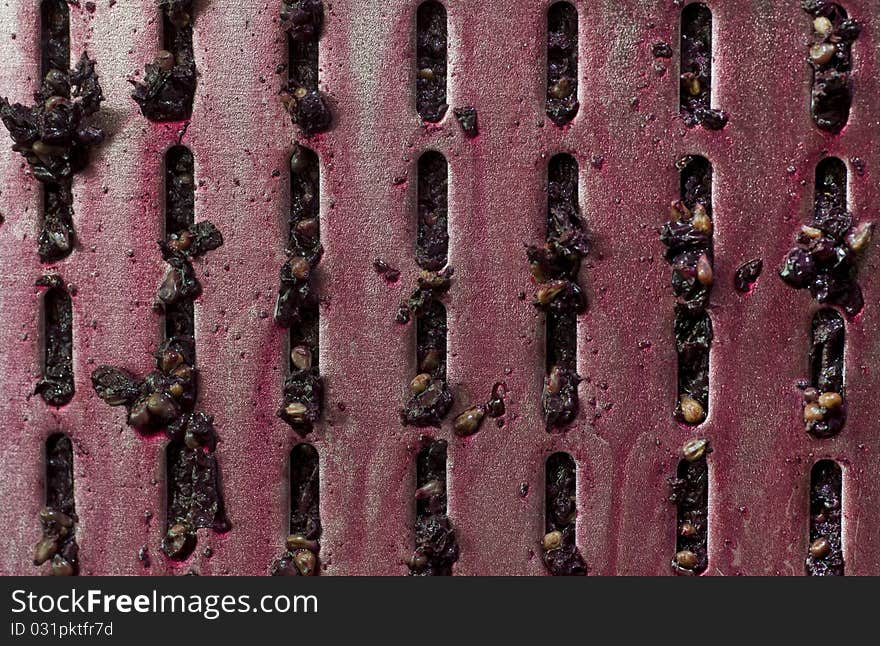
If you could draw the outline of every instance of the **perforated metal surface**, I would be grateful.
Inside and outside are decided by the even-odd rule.
[[[713,103],[730,114],[730,124],[720,133],[685,128],[678,116],[677,57],[656,70],[651,44],[665,40],[677,50],[679,5],[671,0],[576,2],[580,15],[581,110],[570,127],[558,129],[545,118],[545,2],[449,0],[449,103],[478,107],[481,135],[467,141],[450,112],[437,127],[421,127],[413,99],[415,0],[334,0],[329,6],[321,51],[322,88],[331,94],[337,123],[309,144],[320,155],[322,176],[321,367],[328,388],[325,420],[309,437],[321,454],[322,559],[328,574],[404,574],[410,550],[417,430],[401,427],[398,412],[415,369],[413,329],[393,322],[398,303],[414,284],[415,164],[422,151],[436,147],[450,163],[450,261],[457,273],[448,297],[449,379],[459,409],[487,398],[493,382],[504,380],[510,391],[506,426],[488,423],[470,440],[454,438],[449,420],[438,435],[449,439],[449,509],[462,547],[455,574],[542,574],[543,460],[556,449],[570,451],[578,463],[578,542],[593,574],[668,574],[675,547],[675,508],[665,501],[682,442],[697,433],[712,440],[708,574],[802,574],[807,547],[809,471],[815,460],[830,456],[844,467],[844,553],[848,575],[880,573],[880,445],[874,397],[880,378],[880,295],[876,249],[866,254],[860,278],[867,306],[846,328],[848,423],[838,439],[817,441],[804,434],[796,380],[807,375],[808,327],[815,308],[808,295],[787,288],[774,274],[812,206],[814,166],[825,154],[864,160],[863,174],[850,167],[850,206],[858,218],[873,219],[880,200],[880,96],[877,0],[849,0],[843,4],[865,27],[854,47],[857,89],[848,127],[837,137],[817,131],[809,115],[808,18],[795,2],[713,0],[715,57]],[[0,154],[0,448],[0,572],[35,573],[30,561],[42,499],[42,444],[49,434],[63,430],[74,438],[81,571],[86,574],[263,574],[283,544],[287,520],[286,458],[297,437],[276,415],[284,367],[284,331],[272,322],[288,200],[287,158],[297,133],[277,98],[276,66],[287,54],[277,18],[280,2],[201,1],[194,31],[200,83],[190,127],[149,124],[136,109],[127,80],[156,54],[158,14],[150,0],[97,0],[95,13],[72,7],[72,50],[96,57],[107,100],[102,114],[110,136],[74,184],[78,249],[57,265],[41,266],[35,250],[39,187],[5,143]],[[184,565],[171,565],[158,550],[164,528],[163,437],[142,438],[126,426],[122,409],[105,406],[92,391],[88,375],[97,364],[112,363],[147,372],[160,321],[150,308],[163,268],[155,242],[162,233],[162,153],[181,139],[196,157],[196,220],[211,219],[224,233],[226,245],[195,264],[205,289],[196,306],[202,408],[215,414],[230,533],[200,535],[199,551]],[[581,275],[591,306],[579,322],[580,419],[564,436],[544,432],[539,404],[544,366],[543,317],[519,294],[532,291],[522,244],[544,237],[546,160],[560,150],[573,153],[581,165],[581,203],[595,247]],[[656,229],[679,190],[675,160],[695,152],[714,164],[715,274],[710,417],[696,433],[674,423],[676,359],[672,339],[673,299]],[[52,410],[32,391],[40,375],[39,292],[33,282],[48,270],[74,285],[76,395],[69,406]],[[40,66],[37,0],[0,4],[0,94],[29,101]],[[753,293],[743,297],[731,287],[736,266],[758,256],[766,268]],[[377,256],[402,270],[402,280],[390,287],[370,269]],[[147,569],[136,555],[147,544],[153,564]]]

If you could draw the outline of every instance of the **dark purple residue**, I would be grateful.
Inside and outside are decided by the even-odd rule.
[[[42,341],[44,350],[42,377],[35,389],[50,406],[61,406],[67,404],[74,394],[73,355],[73,322],[72,303],[70,295],[57,275],[42,277],[38,284],[49,287],[43,298],[43,332]]]
[[[576,527],[577,517],[576,494],[576,467],[573,459],[566,453],[556,453],[549,457],[546,464],[546,497],[545,520],[546,533],[542,541],[542,559],[549,572],[555,576],[587,575],[587,566],[576,544]]]
[[[670,491],[669,500],[677,506],[677,534],[676,553],[672,562],[673,570],[680,574],[700,574],[706,570],[708,563],[707,543],[708,531],[708,510],[709,482],[706,455],[709,451],[708,446],[704,446],[702,455],[693,460],[685,459],[680,461],[676,477],[668,480]]]
[[[813,576],[844,576],[844,563],[842,547],[842,473],[840,467],[832,461],[825,460],[817,463],[812,470],[810,492],[810,544],[805,564],[807,574]]]
[[[710,130],[719,130],[726,125],[728,118],[724,111],[711,109],[712,63],[712,16],[710,10],[703,4],[695,3],[686,6],[682,12],[681,27],[680,113],[685,123],[690,127],[701,125]]]
[[[796,239],[796,246],[790,250],[780,271],[780,277],[794,289],[807,289],[819,303],[839,306],[850,317],[857,315],[865,305],[858,281],[858,256],[869,246],[874,226],[870,221],[855,225],[853,216],[847,209],[846,187],[847,183],[847,171],[843,162],[835,158],[827,158],[818,165],[816,173],[815,206],[810,224],[802,227]]]
[[[270,568],[270,574],[274,576],[313,576],[319,573],[319,562],[318,557],[322,527],[320,516],[320,478],[319,457],[315,448],[308,444],[298,444],[290,453],[290,525],[284,553],[273,562]]]
[[[274,317],[277,324],[290,329],[290,358],[288,372],[284,382],[282,403],[277,414],[302,435],[309,433],[320,418],[323,406],[323,382],[318,371],[319,335],[319,299],[314,287],[314,273],[324,252],[320,239],[319,213],[320,209],[319,180],[320,173],[318,156],[312,151],[298,145],[291,156],[291,200],[287,249],[288,259],[280,269],[280,287]]]
[[[694,425],[703,421],[708,411],[709,399],[709,356],[713,335],[712,323],[707,311],[714,279],[713,266],[712,167],[704,157],[686,157],[679,165],[681,172],[681,200],[671,203],[670,218],[661,228],[660,239],[668,247],[665,257],[672,267],[672,289],[676,298],[674,332],[678,362],[678,398],[674,413],[681,422]]]
[[[417,46],[416,103],[418,114],[426,122],[440,122],[448,108],[446,100],[447,72],[447,16],[445,7],[439,2],[428,1],[421,4],[418,9],[416,42]]]
[[[78,545],[75,536],[78,519],[75,508],[74,492],[73,447],[71,440],[66,435],[58,434],[50,436],[45,444],[46,478],[46,505],[40,512],[40,520],[42,528],[42,537],[35,547],[33,562],[36,567],[46,562],[51,562],[51,574],[58,576],[68,576],[77,574],[79,570],[78,553]]]
[[[582,260],[589,251],[589,245],[579,207],[578,177],[579,167],[574,158],[566,154],[560,154],[551,159],[548,169],[548,205],[546,242],[541,246],[528,246],[527,251],[531,274],[538,284],[533,304],[546,313],[546,345],[547,369],[542,397],[542,408],[548,428],[565,426],[575,418],[579,409],[577,388],[581,379],[576,371],[577,337],[577,315],[586,311],[587,301],[578,281]]]
[[[414,530],[415,550],[407,562],[412,576],[448,576],[452,574],[452,566],[458,560],[459,548],[453,524],[447,513],[446,477],[447,445],[446,441],[423,438],[424,445],[417,458],[416,491],[416,521]]]
[[[761,258],[748,261],[739,266],[735,272],[734,281],[734,285],[737,291],[744,293],[749,293],[757,281],[763,269],[763,262]]]
[[[159,0],[163,23],[163,49],[158,52],[155,61],[146,65],[143,82],[134,82],[132,97],[139,105],[144,116],[149,120],[158,122],[190,119],[197,81],[197,73],[193,48],[193,0]]]
[[[848,120],[853,94],[852,63],[852,45],[861,33],[861,27],[855,20],[849,19],[845,10],[840,5],[824,0],[804,0],[802,7],[813,19],[813,32],[807,59],[813,71],[813,79],[811,93],[811,112],[813,120],[819,128],[832,132],[839,131]]]
[[[294,123],[298,125],[306,137],[328,130],[332,122],[332,114],[325,97],[318,89],[318,63],[319,45],[324,23],[324,7],[321,0],[284,0],[282,3],[281,24],[288,37],[288,79],[281,93],[282,100]]]
[[[578,93],[578,15],[576,9],[567,2],[557,2],[548,9],[547,72],[547,115],[553,123],[559,126],[564,125],[571,121],[579,110]]]
[[[37,242],[39,255],[43,262],[57,261],[69,255],[74,247],[72,177],[87,166],[89,149],[103,142],[104,131],[89,124],[90,118],[98,112],[103,96],[95,69],[95,62],[84,53],[74,70],[70,69],[69,7],[64,0],[44,0],[41,6],[42,83],[34,96],[35,105],[10,104],[6,98],[0,98],[0,117],[14,143],[13,150],[20,153],[30,165],[33,175],[43,186],[43,210]]]

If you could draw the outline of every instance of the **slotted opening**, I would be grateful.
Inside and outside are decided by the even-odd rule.
[[[417,70],[416,75],[416,101],[418,114],[425,122],[439,122],[443,117],[448,107],[447,102],[447,15],[446,8],[440,2],[428,1],[421,4],[417,10],[416,43]]]
[[[62,178],[55,182],[46,182],[41,184],[42,195],[43,199],[42,208],[41,229],[39,235],[39,247],[41,259],[45,262],[58,261],[70,255],[76,242],[73,225],[72,182],[71,178]]]
[[[426,151],[418,160],[417,227],[415,246],[415,260],[423,270],[417,278],[417,288],[407,301],[403,301],[397,316],[398,322],[403,323],[415,318],[415,355],[418,372],[410,383],[410,397],[402,413],[402,422],[415,426],[439,426],[451,407],[453,398],[446,382],[447,350],[447,319],[446,308],[440,300],[450,285],[453,269],[448,264],[448,199],[449,173],[446,158],[437,151]]]
[[[291,451],[289,457],[289,534],[286,540],[286,549],[271,565],[270,572],[271,576],[312,576],[320,573],[318,554],[320,550],[319,540],[322,533],[322,527],[320,515],[320,462],[317,450],[311,444],[299,443]]]
[[[807,574],[811,576],[844,576],[844,559],[842,543],[842,484],[843,476],[840,466],[832,460],[823,460],[816,463],[811,470],[810,499],[809,507],[810,517],[809,547],[805,565]]]
[[[417,320],[417,351],[416,355],[417,363],[422,373],[428,374],[434,379],[446,380],[447,354],[447,315],[445,306],[440,301],[432,300],[426,306],[424,312]]]
[[[43,297],[43,311],[42,315],[43,327],[42,343],[43,347],[43,363],[42,378],[37,387],[37,391],[41,394],[46,403],[53,406],[62,406],[70,402],[74,394],[73,355],[73,325],[72,300],[66,289],[59,284],[50,288]]]
[[[288,224],[289,228],[288,250],[294,253],[306,255],[313,253],[320,243],[320,197],[319,193],[320,179],[319,161],[316,153],[300,145],[291,155],[291,206]],[[301,315],[299,324],[291,326],[289,335],[290,353],[289,371],[308,369],[319,364],[319,308],[316,298],[302,303],[299,310]]]
[[[182,46],[186,46],[188,38],[191,42],[191,30],[187,29],[188,20],[184,20],[181,16],[166,9],[160,9],[162,16],[162,41],[164,49],[176,55]],[[169,5],[173,4],[171,1],[159,4]]]
[[[810,376],[810,385],[804,392],[804,419],[807,431],[818,438],[832,437],[841,431],[846,421],[845,382],[845,368],[844,359],[846,330],[843,317],[833,309],[826,308],[819,311],[814,315],[810,331],[810,349],[809,354]]]
[[[713,335],[713,326],[708,313],[686,314],[679,312],[676,316],[674,328],[678,358],[678,382],[679,396],[676,406],[676,415],[683,423],[694,426],[703,422],[708,414],[709,398],[709,352]]]
[[[807,290],[818,303],[838,306],[850,319],[862,311],[865,303],[858,277],[860,256],[869,247],[874,224],[866,221],[856,225],[852,214],[847,207],[847,168],[843,161],[833,156],[822,160],[816,167],[813,212],[809,224],[802,226],[797,234],[796,245],[789,252],[778,275],[792,288]],[[854,157],[854,163],[861,163]]]
[[[673,569],[680,574],[702,574],[708,566],[708,514],[709,492],[709,472],[707,458],[703,455],[695,460],[681,460],[678,465],[676,478],[671,481],[672,489],[672,501],[677,504],[677,531],[676,552],[672,560]]]
[[[583,226],[579,206],[579,165],[571,155],[563,153],[554,156],[548,164],[546,244],[539,250],[529,250],[530,260],[533,276],[542,284],[536,293],[537,304],[545,310],[545,339],[546,373],[542,404],[548,430],[563,426],[574,420],[579,409],[577,388],[580,380],[576,372],[577,354],[577,315],[585,307],[585,299],[578,284],[578,276],[582,256],[587,246],[583,239]]]
[[[166,238],[173,234],[178,234],[192,226],[195,221],[195,193],[194,160],[192,152],[186,146],[178,145],[168,150],[165,157],[165,215],[164,232]],[[195,330],[193,300],[189,298],[177,298],[175,293],[173,301],[165,303],[163,333],[165,339],[180,337],[194,337]],[[182,264],[177,267],[173,267],[170,271],[188,273],[188,267]]]
[[[811,331],[811,349],[810,353],[811,383],[814,387],[824,390],[830,390],[843,394],[844,390],[844,362],[845,324],[840,314],[833,310],[825,308],[814,315]]]
[[[673,265],[672,287],[676,297],[674,331],[678,363],[678,396],[675,409],[676,419],[690,426],[704,422],[709,411],[710,389],[710,353],[713,336],[712,320],[707,312],[714,280],[712,230],[712,167],[708,160],[699,156],[685,157],[679,164],[681,201],[673,205],[673,219],[665,233],[673,231],[664,241],[670,248],[667,258]]]
[[[411,575],[418,576],[452,576],[453,563],[458,559],[459,549],[453,525],[447,514],[447,441],[423,438],[423,447],[419,452],[416,459],[415,525],[414,532],[415,550],[408,563]]]
[[[448,165],[444,156],[436,151],[428,151],[420,157],[418,165],[418,226],[416,244],[416,258],[420,267],[427,270],[438,270],[447,264],[449,239],[448,230]]]
[[[291,29],[287,32],[288,54],[288,78],[290,87],[302,87],[313,92],[318,91],[319,75],[319,37],[306,37],[302,30]],[[299,3],[289,0],[281,4],[291,15],[297,13],[296,19],[302,22],[301,14],[294,5],[301,4],[315,4],[311,2]]]
[[[548,200],[547,237],[552,238],[559,235],[559,230],[569,227],[580,227],[579,208],[578,169],[577,161],[569,154],[558,154],[551,159],[548,168]],[[547,315],[546,357],[548,374],[555,365],[562,365],[573,369],[576,361],[577,341],[577,317],[574,311],[550,311]]]
[[[77,518],[74,495],[73,445],[69,437],[62,433],[56,433],[47,438],[45,445],[45,506],[40,513],[42,537],[35,547],[33,563],[38,566],[49,561],[51,574],[58,576],[77,575],[79,570],[78,545],[75,539]]]
[[[547,19],[547,99],[546,112],[551,121],[559,126],[569,123],[575,116],[579,108],[578,97],[578,12],[570,2],[557,2],[548,8]]]
[[[67,75],[70,65],[70,44],[69,7],[66,0],[42,0],[40,7],[41,31],[41,77],[45,78],[48,73],[53,70],[60,71]],[[64,95],[69,97],[69,91]]]
[[[196,546],[196,541],[192,527],[189,522],[187,516],[190,506],[190,501],[194,501],[195,490],[192,484],[191,474],[188,472],[192,457],[181,441],[172,441],[167,444],[165,457],[167,494],[166,517],[166,552],[173,560],[184,560],[190,556]],[[192,464],[196,469],[192,475],[199,473],[198,465]],[[169,534],[172,534],[173,541],[167,541]]]
[[[680,101],[683,114],[694,119],[696,110],[710,107],[711,93],[712,15],[708,7],[701,3],[692,3],[683,8],[681,15],[681,76]]]
[[[167,488],[166,511],[166,534],[163,540],[163,550],[172,560],[183,561],[191,555],[196,546],[196,530],[200,528],[210,528],[220,533],[229,529],[222,493],[219,468],[214,452],[198,446],[192,447],[184,441],[171,440],[166,447],[166,482]],[[191,419],[189,425],[199,422]]]
[[[45,449],[46,480],[45,501],[47,507],[72,517],[76,515],[74,493],[73,446],[69,437],[62,433],[52,435],[46,440]]]
[[[812,80],[810,109],[812,118],[817,127],[828,132],[838,132],[848,121],[853,95],[852,72],[853,68],[852,45],[859,35],[861,28],[857,22],[849,18],[846,10],[839,4],[820,2],[804,2],[803,7],[811,16],[812,33],[807,59],[812,71]]]
[[[301,443],[293,448],[290,455],[290,533],[304,536],[310,540],[319,540],[322,530],[320,515],[320,473],[319,456],[317,451],[311,444]]]
[[[211,415],[194,411],[197,383],[194,302],[202,288],[195,275],[191,259],[222,245],[222,236],[210,222],[195,223],[195,166],[193,153],[184,145],[169,148],[165,156],[165,202],[163,256],[170,267],[157,293],[164,310],[162,325],[163,345],[158,354],[157,367],[172,382],[151,395],[145,402],[149,414],[165,419],[162,425],[170,439],[165,450],[166,482],[166,533],[161,547],[169,558],[176,561],[186,560],[195,550],[197,542],[196,530],[207,527],[219,532],[228,529],[221,486],[219,468],[215,454],[216,438]],[[188,23],[180,30],[191,30]]]
[[[320,0],[282,0],[281,5],[281,26],[286,35],[287,47],[287,55],[285,65],[287,72],[286,86],[281,94],[282,103],[290,114],[293,122],[299,126],[303,134],[308,137],[327,130],[332,124],[332,114],[323,94],[319,90],[319,41],[322,35],[324,23],[324,3]]]
[[[136,81],[131,97],[139,106],[144,117],[155,122],[187,120],[191,117],[198,75],[196,68],[193,44],[193,24],[195,16],[194,0],[163,0],[157,3],[161,21],[161,47],[153,61],[146,65],[142,81]]]
[[[192,225],[194,221],[195,187],[194,170],[194,157],[192,153],[186,146],[178,145],[167,150],[165,161],[165,189],[166,193],[165,216],[165,236],[176,233]]]
[[[167,496],[166,519],[166,530],[175,529],[173,541],[167,541],[171,558],[183,561],[191,554],[197,543],[188,524],[182,523],[186,518],[188,507],[186,499],[195,493],[187,471],[187,448],[183,439],[172,439],[166,447],[165,455]],[[191,151],[184,146],[179,145],[169,149],[165,156],[165,203],[164,238],[179,233],[194,224],[194,206],[195,198],[194,161]],[[162,325],[163,340],[185,337],[194,337],[194,307],[191,299],[176,299],[165,304]],[[166,15],[166,46],[169,37],[168,22]],[[194,354],[195,344],[191,345]]]
[[[169,92],[162,102],[167,113],[165,117],[175,119],[186,119],[191,116],[194,96],[195,76],[195,67],[192,23],[193,19],[191,2],[168,2],[160,5],[162,17],[162,34],[163,52],[160,52],[157,63],[164,69],[170,70],[177,66],[180,75],[193,76],[192,82],[177,83],[173,92]]]
[[[43,89],[48,94],[70,98],[69,72],[71,51],[70,44],[69,9],[66,0],[42,0],[40,7],[41,51],[41,76]],[[56,178],[52,181],[41,182],[42,198],[42,215],[40,224],[39,245],[41,259],[46,262],[61,260],[72,253],[75,242],[73,225],[72,184],[70,177]]]
[[[848,174],[846,165],[841,159],[834,157],[828,157],[820,161],[816,168],[814,202],[815,200],[815,216],[822,216],[825,212],[845,210],[847,206]]]
[[[547,458],[545,466],[545,535],[542,541],[543,555],[543,562],[550,573],[555,576],[586,575],[587,566],[577,547],[576,541],[577,505],[577,472],[575,460],[567,453],[559,452],[551,455]]]
[[[680,111],[683,121],[690,127],[700,125],[713,130],[722,129],[728,120],[723,111],[712,109],[711,102],[713,77],[712,60],[713,34],[713,24],[711,10],[703,3],[692,3],[684,7],[681,14],[680,63],[680,80],[679,95]]]
[[[282,388],[283,402],[278,414],[302,435],[309,433],[320,417],[323,404],[323,386],[319,371],[319,300],[314,283],[314,274],[323,252],[320,242],[320,172],[318,155],[304,146],[295,146],[290,158],[290,208],[288,216],[288,237],[286,249],[289,259],[281,269],[281,283],[275,316],[276,322],[289,328],[287,348],[288,356],[287,374]]]

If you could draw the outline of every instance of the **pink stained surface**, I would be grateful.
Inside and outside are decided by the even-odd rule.
[[[665,40],[677,50],[679,8],[672,0],[576,2],[580,13],[581,109],[571,126],[556,129],[544,116],[545,11],[550,2],[450,1],[449,103],[479,109],[480,137],[466,140],[450,111],[438,127],[422,128],[413,103],[415,1],[333,0],[321,42],[321,87],[333,97],[334,129],[308,144],[320,155],[322,176],[321,369],[327,388],[325,421],[308,438],[320,451],[323,574],[406,574],[419,431],[401,427],[398,414],[414,369],[414,329],[393,323],[397,305],[414,283],[415,167],[423,150],[440,149],[450,163],[450,261],[457,273],[448,297],[449,379],[459,410],[487,397],[493,383],[503,379],[509,390],[507,423],[462,441],[451,434],[451,416],[438,435],[449,440],[449,509],[462,547],[455,574],[542,574],[543,462],[555,450],[569,450],[578,462],[578,542],[593,574],[668,574],[675,543],[675,508],[664,501],[682,442],[699,433],[712,441],[708,574],[802,574],[807,547],[809,471],[815,460],[830,456],[844,467],[844,546],[847,574],[880,573],[880,442],[873,396],[880,381],[880,296],[876,248],[867,253],[859,273],[867,308],[847,329],[847,424],[839,438],[819,442],[803,433],[796,380],[807,375],[808,328],[816,305],[774,275],[811,207],[815,164],[825,155],[863,159],[864,173],[850,169],[850,207],[859,219],[876,219],[880,112],[875,0],[849,0],[846,9],[865,26],[854,48],[857,87],[849,125],[836,137],[816,130],[808,111],[809,70],[804,60],[810,18],[793,3],[708,2],[715,20],[714,105],[730,113],[723,132],[685,129],[678,116],[677,58],[656,62],[650,45]],[[287,454],[298,438],[275,414],[283,382],[284,333],[271,319],[285,237],[288,156],[299,134],[281,108],[275,67],[287,54],[277,18],[281,2],[201,2],[194,33],[200,84],[192,121],[181,138],[196,157],[196,219],[211,219],[225,235],[226,244],[195,265],[205,289],[196,306],[201,408],[215,415],[227,512],[234,528],[222,536],[201,530],[198,550],[185,565],[171,565],[159,551],[164,517],[163,437],[143,438],[125,425],[123,409],[107,407],[92,391],[88,374],[100,363],[123,365],[140,374],[148,371],[160,321],[150,307],[163,270],[157,246],[162,220],[162,154],[181,137],[182,125],[151,125],[138,112],[127,81],[155,54],[159,21],[152,0],[71,8],[72,50],[94,56],[107,99],[103,111],[110,136],[74,184],[78,249],[61,263],[41,267],[35,250],[39,187],[5,143],[0,154],[0,450],[0,524],[5,528],[0,573],[37,573],[30,561],[42,499],[42,442],[60,430],[73,437],[82,574],[264,574],[283,544],[287,522]],[[544,236],[546,161],[564,150],[580,162],[582,210],[595,246],[581,276],[591,305],[579,322],[580,419],[565,435],[547,435],[542,425],[543,318],[520,293],[532,291],[523,246]],[[705,155],[714,165],[715,275],[710,419],[695,433],[673,422],[676,361],[672,339],[673,301],[657,229],[679,187],[674,161],[689,153]],[[33,282],[48,270],[74,285],[76,395],[69,406],[51,410],[32,390],[40,375],[39,292]],[[39,66],[36,2],[0,5],[0,95],[29,101]],[[759,256],[766,267],[752,294],[740,295],[732,287],[736,267]],[[399,282],[389,286],[370,268],[377,256],[403,271]],[[136,556],[144,544],[152,557],[148,568]]]

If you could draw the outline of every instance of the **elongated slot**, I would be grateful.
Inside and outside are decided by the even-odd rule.
[[[302,30],[287,30],[288,54],[288,81],[291,88],[304,88],[313,93],[318,90],[319,76],[319,37],[303,37]],[[288,7],[292,7],[297,3],[287,2]],[[301,4],[309,4],[308,0]],[[294,13],[296,9],[290,9]]]
[[[212,416],[194,410],[197,399],[197,382],[194,300],[202,291],[191,260],[222,244],[222,236],[209,221],[195,223],[195,162],[193,154],[187,147],[178,144],[167,151],[165,158],[165,206],[163,256],[170,267],[158,294],[164,308],[163,332],[165,337],[157,359],[157,366],[165,379],[171,380],[164,389],[146,401],[147,412],[152,416],[163,415],[171,419],[165,430],[170,439],[166,449],[166,534],[161,548],[170,559],[182,561],[191,555],[197,544],[196,530],[207,527],[219,532],[228,529],[221,486],[219,466],[215,452],[217,439]],[[188,23],[177,30],[177,41],[183,37],[181,33],[191,29]]]
[[[806,289],[817,302],[837,306],[851,319],[864,308],[864,299],[858,279],[860,258],[870,246],[874,223],[867,220],[857,224],[847,205],[847,168],[843,161],[833,156],[822,160],[816,167],[813,214],[809,224],[801,227],[796,239],[796,245],[788,253],[779,274],[788,285],[796,289]]]
[[[546,461],[545,514],[545,535],[542,540],[542,557],[547,570],[554,576],[586,575],[588,568],[577,546],[577,471],[575,462],[568,453],[553,453]]]
[[[70,40],[69,7],[66,0],[42,0],[40,8],[41,20],[41,77],[45,78],[48,73],[54,70],[67,74],[70,64]],[[64,96],[70,96],[68,91]]]
[[[281,269],[281,281],[275,316],[276,322],[288,328],[288,368],[283,387],[283,400],[278,414],[303,436],[310,432],[320,417],[323,405],[323,384],[319,371],[319,335],[320,319],[319,298],[315,288],[314,274],[323,252],[320,241],[320,174],[318,157],[313,151],[298,145],[290,157],[290,209],[288,217],[288,240],[286,249],[289,259]]]
[[[71,52],[70,47],[70,32],[69,7],[66,0],[42,0],[40,7],[41,41],[41,78],[46,89],[50,88],[53,95],[70,98],[69,72]],[[69,176],[55,178],[42,184],[43,206],[39,239],[41,257],[45,261],[57,261],[69,255],[75,243],[73,226],[72,183]]]
[[[165,3],[162,12],[162,29],[163,51],[159,55],[157,64],[171,73],[172,80],[168,82],[165,91],[158,96],[161,107],[157,106],[159,115],[152,115],[157,121],[187,119],[191,116],[195,91],[196,73],[192,23],[194,19],[191,0],[173,0]]]
[[[54,434],[46,440],[46,506],[70,516],[75,515],[73,455],[73,446],[69,437],[63,434]]]
[[[578,12],[569,2],[557,2],[548,9],[547,20],[547,87],[546,112],[551,121],[559,126],[569,123],[574,117],[579,109],[578,94]]]
[[[191,151],[185,146],[174,146],[166,153],[165,162],[165,237],[181,234],[193,225],[195,220],[195,198],[194,157]],[[178,337],[193,337],[195,332],[193,299],[188,298],[176,298],[165,305],[164,334],[167,339]],[[187,269],[182,264],[179,269],[184,277],[180,282],[187,282]]]
[[[680,461],[677,471],[677,477],[670,480],[671,492],[670,500],[677,505],[677,530],[676,551],[672,561],[673,569],[680,574],[702,574],[708,566],[708,514],[709,492],[709,472],[707,458],[703,455],[697,459]]]
[[[186,5],[193,4],[188,0],[170,0],[160,4],[166,6],[162,12],[162,33],[163,49],[177,56],[189,54],[191,57],[193,48],[192,37],[192,15],[188,13]]]
[[[697,425],[704,421],[709,411],[710,375],[710,353],[713,336],[712,321],[707,311],[714,282],[712,184],[712,166],[704,157],[692,156],[680,160],[680,199],[671,205],[670,219],[661,229],[661,241],[667,246],[666,259],[672,267],[672,291],[676,298],[675,309],[674,336],[678,362],[678,388],[674,414],[679,421],[689,425]]]
[[[416,244],[416,259],[422,269],[435,271],[443,268],[447,263],[449,242],[448,227],[448,165],[444,155],[435,151],[428,151],[420,157],[418,165],[418,226]]]
[[[299,126],[303,134],[308,137],[327,130],[332,125],[332,114],[325,96],[319,89],[319,42],[324,28],[325,14],[324,3],[320,0],[281,0],[281,25],[286,35],[288,53],[285,67],[288,71],[286,86],[281,93],[281,101],[290,114],[293,122]]]
[[[842,160],[836,157],[826,157],[817,164],[815,178],[814,205],[814,216],[824,220],[847,209],[848,181],[848,173],[846,165]]]
[[[49,289],[43,297],[43,336],[42,341],[44,350],[42,379],[37,386],[37,390],[48,404],[55,406],[61,406],[69,403],[74,394],[73,355],[73,320],[71,296],[63,286],[58,285]]]
[[[131,96],[139,104],[142,114],[149,120],[159,122],[187,120],[191,118],[198,75],[196,68],[193,40],[194,6],[201,4],[190,0],[162,0],[158,5],[162,23],[161,47],[154,60],[146,65],[143,81],[137,81]]]
[[[843,576],[845,568],[842,541],[842,472],[840,466],[831,460],[823,460],[816,463],[811,471],[810,498],[810,526],[808,554],[806,558],[806,573],[811,576]]]
[[[270,574],[274,576],[311,576],[319,574],[320,569],[318,556],[320,549],[319,541],[322,531],[320,512],[320,464],[318,452],[312,445],[301,443],[294,447],[290,454],[289,469],[290,503],[289,534],[286,540],[286,549],[271,565]]]
[[[196,547],[196,530],[200,528],[211,528],[220,533],[228,529],[216,456],[214,452],[187,446],[185,441],[173,440],[166,446],[167,492],[166,523],[167,531],[163,543],[163,549],[169,557],[175,560],[185,560]]]
[[[307,256],[316,252],[320,245],[320,197],[319,192],[320,178],[319,161],[315,152],[303,147],[298,147],[291,158],[291,204],[289,220],[288,249],[291,253]],[[300,308],[300,322],[290,328],[291,371],[318,365],[319,341],[319,309],[317,299],[305,299]],[[299,358],[293,351],[298,348],[303,349]]]
[[[417,60],[416,85],[416,100],[418,113],[425,122],[439,122],[443,117],[448,107],[447,102],[447,14],[445,6],[439,2],[429,1],[421,4],[417,12],[416,56]]]
[[[840,5],[822,0],[807,0],[802,6],[811,18],[812,35],[808,47],[807,60],[812,70],[811,102],[810,107],[812,119],[818,128],[830,132],[837,132],[845,126],[849,117],[853,96],[853,63],[852,46],[860,34],[861,27],[858,22],[849,18],[845,9]]]
[[[318,451],[310,444],[299,444],[291,451],[290,462],[290,494],[291,498],[290,521],[290,533],[303,535],[312,540],[319,540],[322,530],[320,515],[320,469]]]
[[[415,551],[408,562],[412,576],[448,576],[452,574],[452,568],[459,555],[459,547],[452,522],[447,515],[447,441],[426,439],[424,445],[418,454],[416,463],[415,522],[414,538],[415,542]]]
[[[581,262],[587,250],[583,221],[580,217],[578,179],[580,166],[570,154],[558,154],[551,159],[548,168],[548,206],[545,244],[541,248],[530,247],[528,253],[533,276],[540,284],[536,293],[536,305],[546,312],[546,374],[541,406],[549,429],[566,425],[575,419],[579,409],[577,363],[577,315],[585,309],[586,301],[578,281]]]
[[[721,110],[711,109],[711,99],[713,78],[712,61],[713,34],[712,13],[706,5],[699,3],[691,3],[684,8],[681,15],[680,70],[680,85],[679,92],[681,117],[689,127],[701,125],[708,129],[715,130],[723,128],[727,122],[727,115]]]
[[[843,429],[846,419],[847,407],[845,397],[845,325],[843,317],[837,312],[831,309],[822,309],[814,315],[810,332],[810,349],[809,353],[810,375],[810,384],[804,392],[804,419],[807,432],[818,438],[825,438],[835,436]]]
[[[416,320],[416,357],[417,373],[410,383],[411,394],[402,416],[404,423],[416,426],[439,426],[452,404],[452,395],[446,384],[447,348],[447,322],[446,309],[440,299],[450,286],[453,270],[448,264],[449,237],[448,232],[448,198],[449,174],[447,160],[437,151],[427,151],[418,160],[417,228],[415,248],[416,263],[423,269],[417,280],[418,287],[408,301],[402,303],[397,322],[407,322],[414,316]]]
[[[73,444],[67,435],[59,433],[49,437],[45,444],[45,506],[40,513],[42,537],[34,549],[34,564],[38,566],[48,561],[52,575],[68,576],[77,574],[79,570],[78,545],[75,537],[78,518],[76,514],[74,492],[74,461]]]

